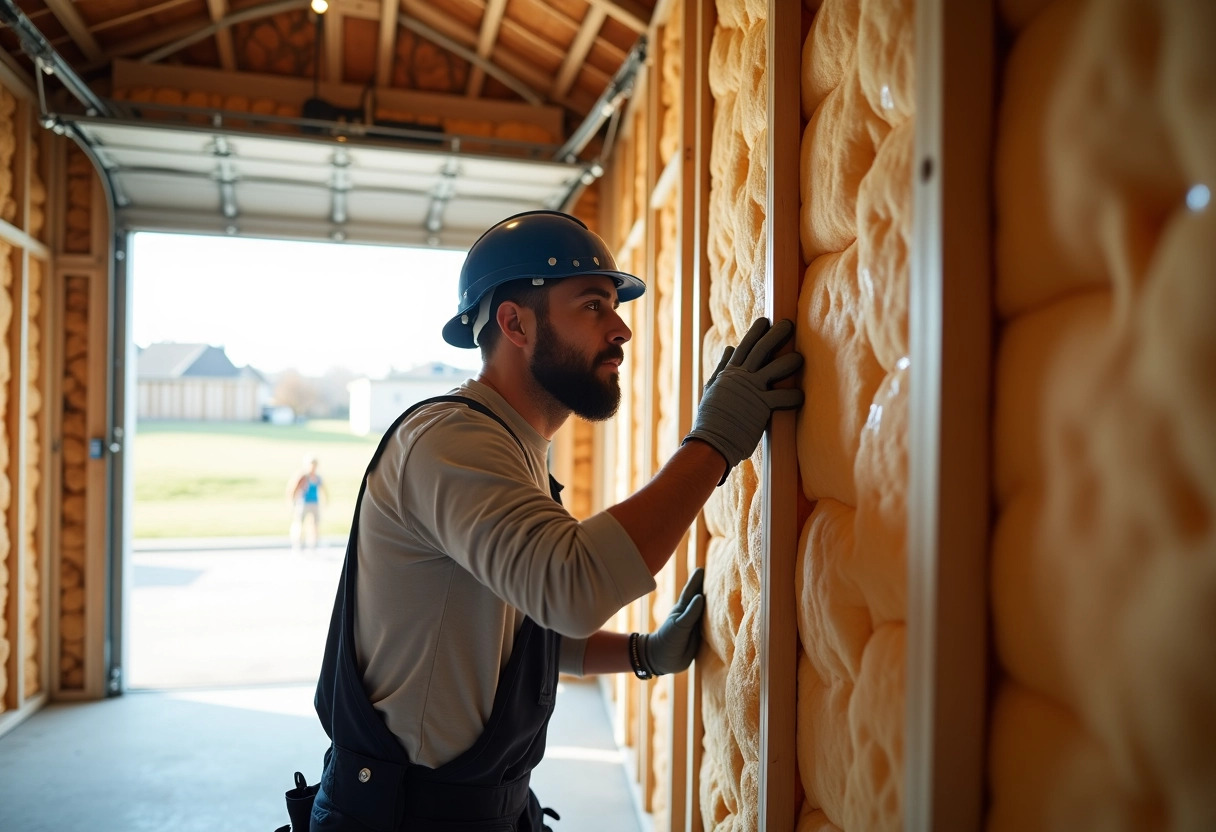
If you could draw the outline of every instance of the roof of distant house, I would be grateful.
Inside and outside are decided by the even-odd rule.
[[[159,342],[137,350],[137,379],[211,378],[238,378],[251,376],[260,381],[264,380],[260,374],[251,367],[237,367],[230,360],[222,347],[196,343]]]
[[[394,370],[383,380],[390,381],[396,381],[407,380],[411,381],[439,379],[462,379],[471,374],[469,370],[455,367],[442,362],[428,362],[406,370]]]

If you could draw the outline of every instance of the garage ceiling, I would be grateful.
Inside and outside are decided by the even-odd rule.
[[[5,66],[40,89],[45,126],[75,137],[109,181],[118,222],[122,228],[464,248],[488,225],[512,213],[537,208],[568,208],[602,171],[597,161],[611,141],[646,47],[646,33],[663,0],[333,0],[322,16],[310,11],[307,0],[79,0],[0,0],[5,26],[0,32]],[[108,96],[123,72],[129,78],[175,77],[178,84],[256,91],[276,90],[323,106],[298,118],[146,102],[116,101]],[[350,107],[370,95],[377,101],[409,101],[413,111],[470,113],[551,126],[552,144],[463,135],[419,123],[381,122]]]

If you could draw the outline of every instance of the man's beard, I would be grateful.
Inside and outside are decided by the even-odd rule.
[[[591,421],[600,421],[610,418],[617,411],[621,397],[618,375],[613,372],[607,381],[601,381],[596,374],[603,361],[613,358],[623,358],[623,349],[617,344],[602,351],[589,361],[572,346],[561,340],[546,318],[539,320],[537,347],[531,362],[531,371],[540,385],[563,405],[581,417]]]

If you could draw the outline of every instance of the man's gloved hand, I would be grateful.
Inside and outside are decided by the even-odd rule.
[[[705,599],[702,593],[705,569],[697,567],[689,578],[677,602],[662,625],[654,633],[639,635],[638,640],[638,649],[641,666],[653,676],[685,671],[694,659],[701,643],[701,621],[704,610]]]
[[[691,430],[684,442],[694,438],[707,442],[726,459],[727,469],[720,484],[733,467],[752,454],[759,442],[773,410],[794,409],[802,404],[804,396],[799,388],[771,390],[770,385],[792,374],[802,366],[802,356],[794,351],[770,361],[770,356],[784,345],[794,333],[793,323],[787,319],[770,326],[767,318],[757,318],[737,348],[726,347],[717,368],[707,383]]]

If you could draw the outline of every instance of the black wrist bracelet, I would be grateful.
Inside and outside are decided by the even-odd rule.
[[[636,677],[643,680],[648,680],[654,678],[653,674],[643,667],[641,660],[639,646],[638,642],[640,634],[636,632],[632,632],[629,637],[629,656],[632,669]]]

